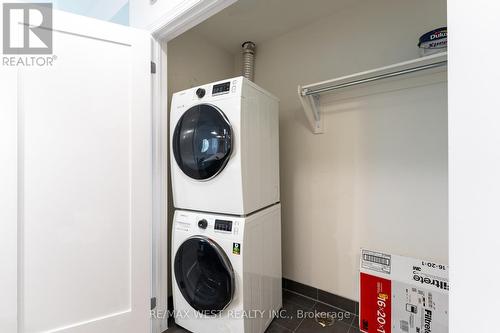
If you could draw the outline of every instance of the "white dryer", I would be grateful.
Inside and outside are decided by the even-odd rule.
[[[238,215],[246,215],[275,203],[279,202],[279,148],[278,99],[252,82],[242,77],[212,83],[175,93],[172,98],[170,122],[171,144],[171,170],[174,206],[178,208]]]
[[[179,210],[175,211],[173,227],[172,262],[174,313],[176,323],[194,333],[263,333],[282,306],[282,297],[280,203],[246,217],[237,217]]]

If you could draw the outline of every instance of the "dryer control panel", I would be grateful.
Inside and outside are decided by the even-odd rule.
[[[232,221],[226,220],[222,220],[216,219],[215,222],[214,229],[219,231],[223,231],[232,232]]]
[[[210,83],[180,91],[173,94],[172,99],[172,104],[171,109],[178,113],[179,117],[195,103],[204,102],[206,103],[215,102],[221,99],[227,98],[231,98],[239,96],[243,97],[243,83],[245,79],[242,77],[237,77],[233,78]],[[178,119],[172,121],[174,127],[176,123]]]
[[[213,96],[221,94],[228,93],[230,90],[230,83],[229,81],[227,82],[221,83],[213,85],[212,92],[212,94]]]

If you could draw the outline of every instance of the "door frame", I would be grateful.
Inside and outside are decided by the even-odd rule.
[[[167,43],[173,39],[239,0],[188,0],[162,17],[151,27],[150,31],[153,37],[151,49],[152,61],[155,65],[156,74],[152,76],[152,101],[153,127],[153,183],[162,185],[154,187],[153,200],[152,252],[153,264],[151,296],[156,298],[156,308],[160,318],[152,321],[152,333],[163,333],[168,327],[168,316],[162,314],[167,314],[168,306],[168,272],[170,260],[168,254],[169,250],[168,209],[168,192],[167,187],[169,164],[168,150],[169,134],[168,109]]]
[[[156,72],[152,76],[151,84],[152,94],[152,121],[153,127],[152,132],[153,152],[152,156],[153,174],[153,203],[152,248],[152,278],[151,285],[152,311],[154,298],[155,300],[156,317],[152,317],[152,333],[160,333],[168,329],[168,317],[167,313],[168,307],[168,257],[169,235],[167,216],[168,216],[168,193],[167,189],[168,173],[168,158],[167,151],[168,145],[167,106],[166,93],[167,89],[166,85],[167,81],[162,79],[166,74],[166,51],[158,40],[151,39],[152,69]]]

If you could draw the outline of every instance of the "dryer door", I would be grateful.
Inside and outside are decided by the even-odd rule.
[[[174,272],[177,285],[186,301],[197,311],[207,315],[216,315],[227,307],[231,301],[234,293],[235,285],[235,280],[233,268],[227,256],[219,245],[213,241],[205,237],[199,236],[194,236],[186,240],[178,249],[175,255],[174,264]]]
[[[205,104],[199,104],[188,109],[179,120],[174,131],[172,141],[172,147],[175,159],[181,170],[188,176],[194,179],[201,180],[207,180],[214,177],[224,169],[230,157],[232,146],[232,131],[231,126],[227,118],[222,111],[213,105]]]

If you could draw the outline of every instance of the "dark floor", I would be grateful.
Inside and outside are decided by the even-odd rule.
[[[332,333],[356,333],[360,332],[358,328],[358,317],[353,314],[347,313],[341,310],[316,301],[298,294],[285,290],[283,292],[283,308],[286,312],[282,318],[275,318],[265,333],[288,333],[292,332],[305,333],[313,333],[317,332]],[[314,318],[309,318],[305,319],[297,318],[297,313],[300,309],[305,312],[314,312],[315,310],[319,312],[338,313],[337,318],[344,318],[341,320],[336,320],[332,326],[326,327],[321,327]],[[176,325],[172,320],[166,333],[187,333],[188,331]]]

